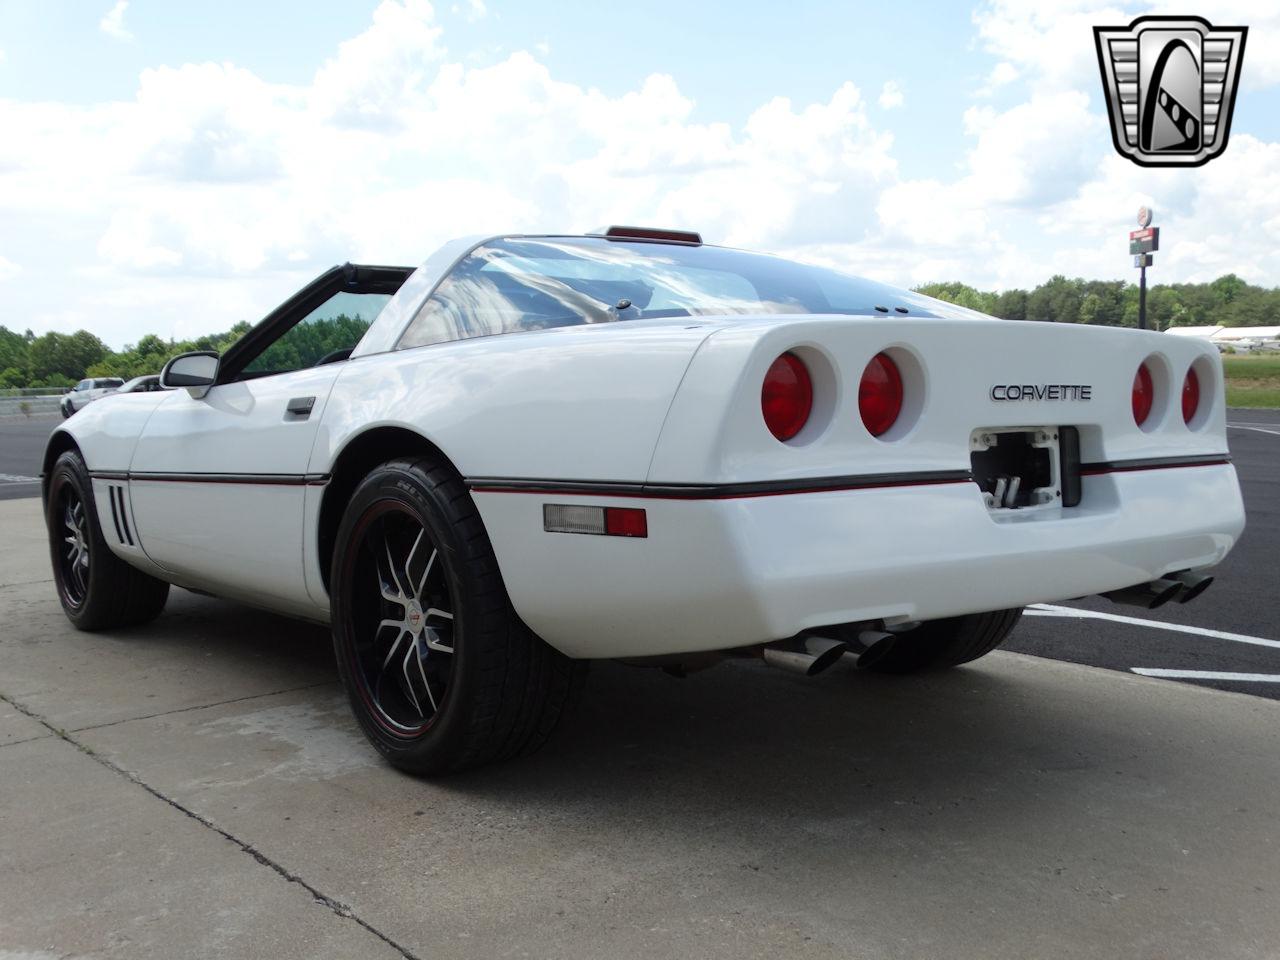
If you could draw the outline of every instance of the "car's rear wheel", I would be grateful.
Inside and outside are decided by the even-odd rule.
[[[1022,609],[1018,608],[924,622],[914,629],[899,634],[895,643],[886,654],[867,666],[870,671],[900,674],[953,667],[982,657],[999,647],[1020,620]]]
[[[90,478],[80,454],[69,450],[59,457],[49,477],[46,517],[54,576],[62,606],[71,623],[81,630],[94,630],[136,625],[152,620],[164,609],[169,590],[169,584],[143,573],[112,553],[105,541],[99,522]]]
[[[533,634],[517,617],[506,594],[489,539],[467,490],[451,468],[428,458],[389,462],[373,470],[353,493],[340,526],[331,573],[332,619],[336,658],[353,710],[370,741],[392,764],[416,774],[442,774],[531,752],[544,744],[582,686],[586,663],[567,659]]]

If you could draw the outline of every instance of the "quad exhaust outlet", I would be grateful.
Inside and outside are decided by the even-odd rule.
[[[765,647],[761,654],[766,664],[810,677],[823,672],[844,659],[852,666],[863,668],[869,666],[887,654],[896,640],[893,634],[875,630],[864,630],[857,635],[855,643],[821,636],[812,636],[805,639],[803,651],[778,647]]]
[[[1101,594],[1114,602],[1150,609],[1155,609],[1175,599],[1181,603],[1188,603],[1203,593],[1214,582],[1212,576],[1184,571],[1164,578]]]

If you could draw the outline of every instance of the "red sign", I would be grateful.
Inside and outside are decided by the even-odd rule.
[[[1151,238],[1154,234],[1155,228],[1147,228],[1130,232],[1129,237],[1131,241],[1136,240],[1142,240]]]

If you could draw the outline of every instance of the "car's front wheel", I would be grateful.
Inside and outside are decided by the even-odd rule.
[[[887,653],[866,667],[873,672],[908,673],[952,667],[977,659],[995,650],[1006,638],[1020,620],[1022,609],[1018,608],[924,622],[914,629],[901,633]]]
[[[64,401],[61,405],[62,418],[67,419],[71,417],[75,411],[73,404],[69,401]]]
[[[58,458],[49,476],[46,515],[54,577],[63,609],[73,625],[82,630],[97,630],[141,624],[157,617],[167,602],[170,585],[144,573],[113,554],[107,545],[99,521],[90,478],[82,458],[75,451],[67,451]]]
[[[392,764],[414,773],[434,776],[534,751],[546,741],[581,687],[586,663],[567,659],[528,630],[510,606],[484,526],[462,481],[447,465],[425,458],[389,462],[375,469],[355,490],[340,526],[331,573],[332,619],[336,658],[353,709],[367,737]]]

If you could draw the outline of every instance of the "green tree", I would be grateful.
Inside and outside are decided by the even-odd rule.
[[[1182,301],[1178,291],[1172,287],[1161,285],[1149,291],[1147,307],[1147,322],[1151,329],[1164,330],[1173,325],[1188,325],[1190,315]]]
[[[1231,326],[1269,326],[1280,325],[1280,290],[1267,290],[1252,286],[1244,289],[1224,308],[1222,323]]]
[[[1083,298],[1082,289],[1084,281],[1077,279],[1072,280],[1060,275],[1056,275],[1047,282],[1035,288],[1028,297],[1027,310],[1028,318],[1033,320],[1059,322],[1078,322]]]
[[[928,284],[916,287],[914,291],[942,300],[985,313],[991,313],[995,304],[995,294],[978,291],[969,285],[958,282],[945,282]]]
[[[12,370],[25,371],[28,365],[28,354],[30,341],[29,330],[27,337],[10,330],[6,326],[0,325],[0,370]]]
[[[1098,324],[1103,322],[1103,301],[1096,293],[1087,293],[1081,302],[1079,316],[1079,322],[1086,324]]]
[[[1235,274],[1231,273],[1218,278],[1208,285],[1223,305],[1232,303],[1249,285]]]
[[[1025,290],[1017,289],[1011,289],[1001,293],[996,297],[992,312],[997,317],[1014,320],[1026,320],[1028,295]]]
[[[84,374],[88,367],[105,359],[108,353],[106,346],[93,334],[84,330],[68,335],[53,332],[37,337],[30,343],[28,353],[28,366],[32,380],[43,380],[48,386],[48,378],[55,374],[73,381]]]

